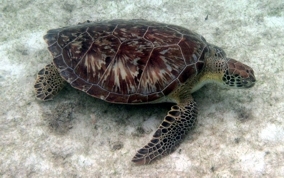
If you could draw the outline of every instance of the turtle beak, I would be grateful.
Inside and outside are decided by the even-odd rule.
[[[256,81],[256,78],[255,78],[253,70],[251,68],[251,71],[249,71],[249,76],[248,77],[243,79],[243,84],[245,88],[249,88],[253,87]]]
[[[244,80],[242,81],[243,83],[244,88],[249,88],[253,87],[256,81],[256,79],[254,75],[254,72],[252,68],[244,64],[242,64],[243,69],[239,69],[241,77]]]

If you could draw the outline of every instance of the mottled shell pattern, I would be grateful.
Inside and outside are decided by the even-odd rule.
[[[74,87],[85,92],[90,95],[110,102],[119,103],[141,103],[154,101],[169,94],[186,81],[195,77],[203,69],[204,63],[204,54],[207,44],[204,38],[196,33],[182,27],[143,20],[112,20],[114,21],[87,22],[74,26],[50,30],[47,33],[44,38],[53,57],[53,61],[63,79],[64,79]]]

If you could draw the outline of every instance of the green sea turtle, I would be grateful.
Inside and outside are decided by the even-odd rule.
[[[54,61],[38,72],[38,76],[34,86],[37,97],[42,100],[52,99],[62,88],[66,82],[75,88],[95,97],[112,103],[129,104],[138,104],[167,102],[176,103],[171,108],[149,142],[137,152],[132,161],[139,164],[147,164],[174,151],[189,131],[195,127],[197,122],[197,106],[191,94],[209,82],[215,82],[223,86],[231,88],[251,88],[256,81],[252,68],[233,59],[227,58],[225,52],[220,48],[208,43],[201,35],[179,26],[172,25],[143,20],[111,20],[113,21],[90,22],[89,21],[73,26],[49,30],[44,37]]]

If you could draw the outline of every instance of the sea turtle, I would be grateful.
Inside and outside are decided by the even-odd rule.
[[[75,88],[95,97],[112,103],[129,104],[138,104],[167,102],[176,103],[171,108],[149,142],[137,152],[132,161],[139,164],[147,164],[174,151],[189,131],[195,127],[197,122],[197,106],[191,94],[209,82],[215,82],[223,86],[231,88],[251,88],[256,81],[252,68],[231,58],[227,58],[225,52],[220,48],[208,43],[202,36],[183,27],[139,19],[133,20],[118,20],[91,22],[89,21],[73,26],[49,30],[44,37],[54,61],[39,71],[34,87],[36,92],[36,97],[42,100],[52,99],[62,88],[66,82]]]

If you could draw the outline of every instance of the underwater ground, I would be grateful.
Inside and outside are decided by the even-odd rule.
[[[148,0],[144,1],[122,0],[95,0],[91,1],[79,0],[14,1],[2,0],[0,4],[0,165],[0,177],[159,177],[284,177],[284,78],[284,2],[280,0],[242,0],[237,2],[214,0],[210,1]],[[254,69],[257,82],[253,88],[244,90],[232,90],[222,89],[213,84],[207,85],[193,95],[198,104],[199,111],[197,128],[189,135],[174,153],[147,166],[137,166],[130,162],[136,151],[148,142],[171,105],[167,104],[132,106],[110,104],[91,97],[70,87],[66,87],[54,100],[46,102],[36,100],[33,86],[37,72],[52,60],[42,36],[49,29],[72,25],[89,20],[118,19],[136,19],[140,18],[183,26],[201,34],[211,43],[223,48],[229,56],[249,65]]]

